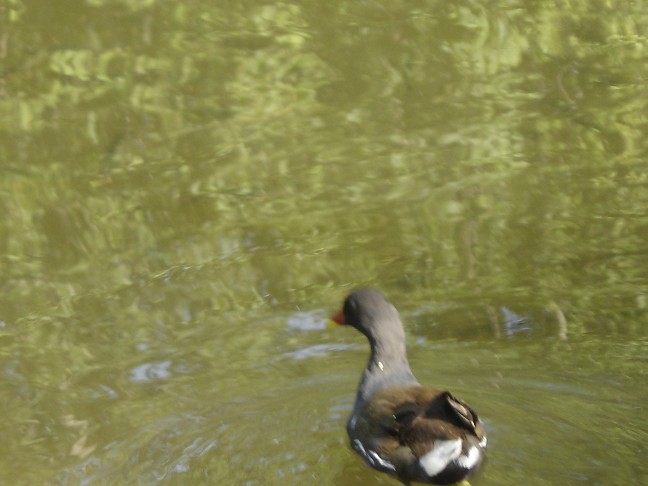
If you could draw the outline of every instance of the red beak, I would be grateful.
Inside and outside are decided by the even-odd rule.
[[[346,324],[343,311],[339,309],[332,317],[331,315],[331,320],[337,324],[340,325],[344,325]]]

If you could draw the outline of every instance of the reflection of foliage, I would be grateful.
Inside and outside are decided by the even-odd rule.
[[[640,163],[645,155],[644,28],[647,18],[589,2],[567,13],[539,2],[527,10],[486,8],[475,2],[360,3],[343,7],[318,3],[278,3],[251,8],[229,1],[211,9],[198,2],[182,4],[96,1],[65,15],[66,32],[45,23],[54,10],[21,8],[6,39],[4,90],[11,95],[0,100],[6,180],[2,204],[8,215],[6,236],[0,241],[16,276],[42,267],[19,256],[27,253],[40,256],[42,265],[64,268],[77,262],[75,275],[115,275],[115,283],[128,282],[132,273],[152,275],[178,262],[212,262],[220,250],[260,269],[258,287],[280,293],[330,281],[357,282],[406,274],[412,283],[435,286],[452,274],[458,285],[467,275],[476,290],[522,288],[570,307],[574,290],[641,279],[631,256],[609,258],[607,254],[630,255],[644,236],[642,214],[647,200]],[[337,268],[343,249],[365,255]],[[177,244],[178,233],[190,237],[172,253],[164,249]],[[292,218],[294,207],[317,217]],[[99,256],[122,252],[120,262]],[[558,289],[567,295],[564,303],[551,293]],[[348,206],[354,207],[358,219],[346,217]],[[301,260],[275,258],[279,255],[301,255]],[[40,51],[28,52],[26,45],[43,45]],[[579,296],[598,296],[605,287]],[[629,291],[630,301],[644,294]],[[55,293],[67,291],[53,283]]]
[[[116,282],[128,282],[133,266],[145,276],[181,262],[211,262],[219,251],[242,258],[266,275],[274,293],[329,281],[356,282],[405,273],[424,289],[453,274],[457,284],[467,275],[476,289],[524,288],[549,302],[558,288],[571,303],[573,290],[641,279],[631,254],[645,235],[642,216],[647,197],[640,162],[645,158],[645,15],[629,16],[621,7],[600,1],[576,6],[567,13],[538,1],[528,10],[486,7],[476,2],[359,3],[343,7],[319,3],[278,3],[251,8],[231,1],[209,9],[199,2],[181,3],[95,1],[65,14],[66,32],[46,21],[61,9],[29,9],[16,0],[13,26],[5,35],[4,97],[0,102],[6,177],[1,204],[7,211],[6,236],[0,240],[15,276],[44,267],[64,268],[82,259],[74,274],[116,274]],[[258,247],[301,256],[303,268],[288,271],[297,261],[250,251]],[[345,248],[365,255],[336,270]],[[178,235],[200,236],[167,253],[168,245],[177,246]],[[292,218],[294,207],[317,217]],[[120,263],[98,256],[122,252]],[[39,255],[41,264],[19,257],[25,254]],[[347,219],[348,206],[354,207],[358,219]],[[631,290],[627,298],[641,302],[641,294]],[[43,46],[31,53],[27,45]]]

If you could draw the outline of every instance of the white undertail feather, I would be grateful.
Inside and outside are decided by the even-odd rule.
[[[460,438],[455,440],[447,440],[445,441],[437,440],[434,444],[433,448],[427,453],[419,458],[419,462],[427,474],[432,478],[442,471],[453,461],[460,457],[462,449],[462,442]]]
[[[460,456],[457,460],[457,464],[462,467],[466,469],[472,469],[478,462],[480,458],[480,452],[476,446],[472,446],[469,450],[467,454]]]

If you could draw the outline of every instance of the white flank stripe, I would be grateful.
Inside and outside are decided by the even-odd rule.
[[[357,416],[353,415],[350,420],[349,423],[349,427],[352,429],[354,429],[356,424],[356,417]]]
[[[365,459],[371,466],[379,469],[395,471],[395,467],[389,462],[380,457],[377,452],[370,450],[366,450],[359,439],[355,439],[353,442],[353,447],[359,454],[365,458]]]
[[[436,441],[431,451],[419,458],[419,462],[427,474],[431,477],[435,476],[446,468],[448,464],[455,460],[461,455],[462,443],[461,439],[455,439],[457,440],[440,441]]]

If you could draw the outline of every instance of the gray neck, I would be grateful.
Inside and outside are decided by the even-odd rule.
[[[374,394],[390,386],[419,385],[411,371],[406,355],[405,336],[402,327],[395,328],[391,327],[389,336],[368,337],[372,348],[369,361],[361,379],[354,408],[354,412],[360,407]]]

